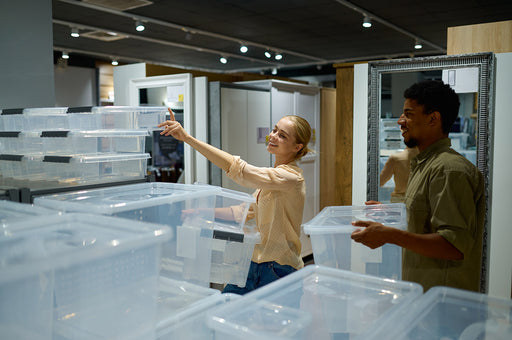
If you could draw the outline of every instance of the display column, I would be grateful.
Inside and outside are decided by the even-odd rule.
[[[0,5],[0,51],[0,109],[35,107],[48,107],[55,106],[54,72],[53,59],[53,47],[52,4],[51,0],[1,0]]]

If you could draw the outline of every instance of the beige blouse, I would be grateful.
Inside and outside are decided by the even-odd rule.
[[[299,270],[304,266],[301,256],[300,227],[302,220],[305,198],[305,183],[302,171],[295,162],[270,168],[252,166],[235,155],[235,160],[226,173],[228,177],[243,186],[257,189],[253,194],[257,202],[250,207],[247,219],[255,218],[262,242],[255,245],[252,261],[259,263],[274,261],[282,265],[289,265]],[[233,213],[236,219],[238,213],[235,207]]]

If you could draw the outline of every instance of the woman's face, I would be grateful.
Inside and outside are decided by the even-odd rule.
[[[296,153],[302,148],[302,144],[296,143],[295,128],[293,122],[289,119],[285,117],[278,121],[274,128],[269,135],[269,141],[267,146],[267,150],[271,153],[277,156],[290,157],[295,158]]]

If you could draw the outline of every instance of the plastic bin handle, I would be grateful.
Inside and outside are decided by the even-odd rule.
[[[12,138],[17,138],[21,132],[22,131],[3,131],[5,132],[0,132],[0,137],[5,138],[3,137]]]
[[[66,156],[45,156],[44,155],[43,162],[47,162],[64,163],[70,163],[72,157]]]
[[[4,154],[3,154],[0,155],[0,160],[15,161],[21,161],[23,157],[23,155]]]
[[[11,109],[3,109],[2,111],[2,115],[22,114],[24,109],[22,108],[15,108]]]
[[[228,231],[214,230],[213,233],[213,238],[216,239],[224,240],[229,241],[243,243],[244,239],[244,234],[229,232]]]
[[[56,137],[63,138],[67,137],[70,131],[42,131],[40,137]]]

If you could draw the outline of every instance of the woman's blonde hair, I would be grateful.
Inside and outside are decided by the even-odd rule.
[[[299,116],[293,115],[288,115],[282,118],[288,118],[293,124],[295,128],[295,138],[297,144],[303,144],[302,149],[298,151],[295,157],[296,161],[300,159],[307,154],[313,152],[308,146],[311,138],[311,127],[307,120]]]

